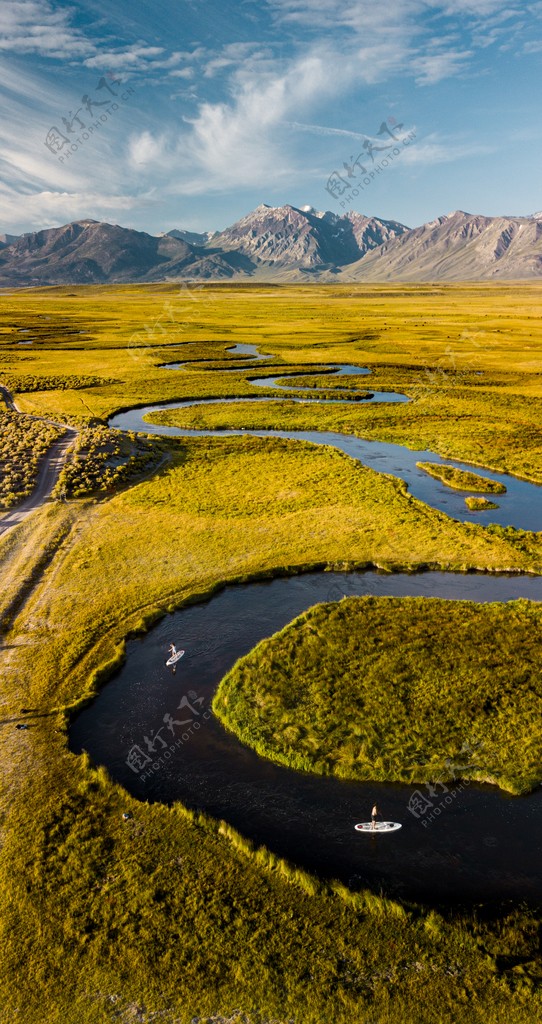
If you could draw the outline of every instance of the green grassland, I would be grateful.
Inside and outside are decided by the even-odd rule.
[[[238,662],[222,681],[213,702],[216,715],[246,743],[270,759],[300,769],[354,779],[418,783],[461,778],[492,783],[514,794],[530,791],[542,781],[540,750],[542,746],[542,612],[530,602],[482,605],[415,598],[381,598],[367,597],[320,605],[300,617]]]
[[[229,429],[241,428],[266,429],[334,430],[366,438],[402,444],[419,451],[429,449],[444,457],[465,461],[500,472],[509,472],[534,482],[542,483],[539,453],[542,443],[542,431],[539,425],[542,401],[514,395],[496,402],[492,392],[481,392],[479,388],[468,393],[447,388],[407,404],[388,404],[369,405],[361,401],[354,406],[338,403],[325,406],[293,403],[282,393],[282,403],[230,404],[167,410],[153,414],[149,421],[192,428]],[[255,398],[261,397],[261,388],[252,392]],[[404,384],[400,389],[408,394],[409,386]],[[375,381],[375,388],[381,389],[382,382]],[[233,374],[228,374],[229,387]]]
[[[246,843],[227,826],[174,808],[136,803],[92,765],[68,752],[66,731],[69,712],[91,697],[121,659],[127,634],[147,629],[157,617],[233,581],[315,566],[443,567],[542,571],[541,535],[455,522],[410,497],[401,482],[366,469],[334,450],[277,439],[228,437],[164,440],[160,466],[139,465],[144,480],[113,480],[109,493],[50,503],[1,539],[3,640],[0,653],[3,750],[0,759],[0,1022],[32,1024],[186,1023],[245,1013],[249,1022],[366,1024],[529,1024],[542,1015],[537,913],[518,907],[495,916],[466,914],[443,918],[428,909],[404,907],[336,886],[326,886]],[[0,375],[44,380],[43,390],[16,391],[20,410],[93,427],[119,408],[174,399],[259,394],[249,377],[343,361],[371,365],[373,377],[348,379],[348,387],[402,390],[414,396],[411,405],[320,407],[280,403],[188,409],[174,415],[211,425],[273,425],[336,429],[423,448],[541,481],[539,407],[542,395],[541,287],[534,285],[366,288],[162,287],[40,289],[0,299]],[[274,358],[235,372],[205,369],[201,361],[242,366],[225,350],[239,342],[257,343]],[[107,379],[90,387],[47,388],[53,378]],[[187,359],[189,368],[168,372],[160,363]]]
[[[423,470],[429,475],[439,480],[447,486],[460,490],[474,490],[487,493],[500,494],[507,492],[504,484],[470,472],[460,470],[452,466],[426,462],[417,462],[417,466]]]

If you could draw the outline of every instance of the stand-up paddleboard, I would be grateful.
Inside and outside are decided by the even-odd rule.
[[[400,823],[385,821],[378,822],[373,826],[372,822],[367,822],[356,824],[355,829],[360,832],[376,834],[375,833],[391,832],[399,830],[402,826]]]
[[[183,656],[185,652],[184,650],[180,650],[175,652],[175,654],[171,655],[169,659],[165,662],[166,666],[171,666],[176,664]]]

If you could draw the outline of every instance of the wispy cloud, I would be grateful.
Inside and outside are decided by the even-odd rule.
[[[86,6],[59,0],[0,0],[0,47],[6,59],[0,69],[4,111],[0,129],[0,214],[7,231],[26,217],[42,225],[76,216],[107,216],[107,212],[169,202],[177,217],[178,197],[211,195],[217,209],[220,194],[269,196],[271,189],[288,197],[362,149],[362,143],[392,111],[419,124],[416,145],[406,148],[396,166],[408,169],[410,182],[422,177],[418,170],[462,159],[475,169],[476,155],[498,150],[506,163],[512,130],[528,129],[527,116],[497,114],[480,91],[479,145],[472,143],[468,119],[462,132],[461,112],[452,97],[467,89],[455,89],[454,81],[469,78],[469,101],[482,77],[517,59],[534,75],[537,54],[542,51],[542,0],[302,0],[265,0],[261,5],[241,4],[217,22],[214,45],[202,31],[201,4],[147,6],[121,0],[115,9],[102,0],[90,0]],[[110,98],[98,84],[102,76],[135,81],[135,97],[77,153],[62,163],[43,144],[50,126],[62,127],[80,108],[85,118],[84,93],[96,101]],[[436,124],[447,124],[451,139],[425,133]],[[496,150],[482,146],[500,136]],[[172,50],[172,39],[185,40]],[[198,203],[187,203],[190,213]]]
[[[460,51],[454,50],[449,50],[443,52],[421,56],[413,63],[416,70],[416,82],[420,85],[432,85],[446,78],[454,76],[466,69],[473,51],[469,50]]]
[[[158,136],[152,134],[148,129],[142,132],[133,134],[129,139],[128,148],[128,156],[130,164],[134,167],[153,167],[157,164],[165,165],[168,161],[168,140],[166,135]]]
[[[204,77],[210,78],[215,76],[218,72],[228,69],[254,69],[255,65],[264,60],[272,59],[272,50],[262,48],[261,42],[238,42],[225,45],[208,59],[204,66]]]
[[[181,53],[175,52],[168,56],[164,48],[149,46],[143,43],[123,48],[110,49],[88,58],[83,62],[86,67],[94,69],[120,71],[132,74],[138,71],[175,69],[183,59]]]
[[[0,49],[8,52],[26,54],[37,53],[54,58],[72,58],[86,56],[96,51],[96,43],[88,38],[72,24],[73,10],[69,8],[64,10],[56,8],[47,0],[4,0],[0,6]]]
[[[344,136],[359,140],[363,140],[373,137],[364,134],[345,129],[334,128],[326,126],[311,124],[306,124],[301,122],[291,121],[284,121],[284,125],[296,131],[300,131],[322,136]]]
[[[23,55],[38,54],[53,60],[81,61],[83,66],[93,69],[114,70],[134,73],[138,71],[157,70],[166,70],[178,67],[182,60],[189,60],[194,54],[167,51],[165,47],[149,45],[143,40],[122,46],[111,46],[107,34],[90,36],[74,24],[76,12],[72,7],[63,8],[54,6],[51,0],[2,0],[0,7],[0,50],[6,53]]]
[[[505,21],[508,36],[523,26],[524,7],[508,0],[392,0],[378,4],[370,0],[345,1],[337,0],[267,0],[278,21],[298,24],[315,37],[327,32],[334,39],[338,58],[355,53],[366,67],[365,80],[376,83],[394,72],[411,73],[419,84],[429,85],[464,73],[477,50],[485,48],[500,40]],[[459,50],[452,42],[448,50],[442,37],[453,33],[454,29],[469,44]]]
[[[495,152],[496,147],[476,142],[461,142],[456,139],[447,139],[433,134],[404,150],[401,155],[401,165],[407,165],[425,167],[452,163],[456,161],[472,157],[488,155]]]
[[[305,109],[330,93],[328,66],[323,56],[316,54],[291,63],[284,73],[251,73],[245,68],[233,77],[231,101],[217,103],[201,102],[195,117],[187,119],[177,138],[171,138],[168,144],[164,137],[144,131],[130,140],[130,159],[143,164],[159,173],[175,165],[178,178],[175,188],[181,192],[193,194],[205,191],[247,185],[262,185],[285,178],[293,170],[285,150],[283,126],[289,115]]]
[[[2,200],[0,207],[1,222],[7,228],[20,225],[23,218],[29,223],[47,226],[74,216],[95,216],[92,209],[103,211],[118,208],[128,208],[126,193],[132,190],[134,197],[141,193],[136,175],[130,175],[122,158],[122,132],[120,138],[114,133],[124,127],[121,117],[127,121],[131,113],[127,105],[116,114],[117,122],[108,123],[90,136],[78,152],[61,162],[45,147],[46,135],[53,123],[63,130],[61,115],[70,115],[69,105],[76,111],[78,105],[71,90],[67,95],[64,83],[29,70],[23,60],[0,65],[0,89],[8,99],[0,125],[0,189]]]
[[[7,230],[12,226],[18,229],[20,223],[19,204],[24,201],[28,221],[37,229],[60,225],[75,220],[90,218],[116,221],[119,211],[128,212],[140,208],[145,205],[153,205],[157,200],[151,196],[129,195],[120,193],[82,192],[42,191],[24,194],[0,185],[0,221]]]

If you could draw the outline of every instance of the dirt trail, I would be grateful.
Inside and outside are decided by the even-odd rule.
[[[2,385],[0,385],[0,394],[4,400],[7,406],[10,411],[18,411],[14,403],[13,398],[9,391]]]
[[[77,436],[78,432],[75,428],[47,419],[45,421],[65,430],[64,436],[53,442],[43,459],[38,475],[34,490],[30,496],[0,518],[0,535],[19,524],[28,516],[47,501],[57,481],[66,460],[67,455]],[[15,412],[19,411],[16,406],[12,396],[4,386],[0,385],[0,392],[10,410]],[[36,419],[42,419],[42,417],[32,417]]]
[[[4,815],[14,799],[28,770],[38,771],[39,759],[31,738],[35,714],[25,715],[20,709],[25,703],[25,677],[22,673],[19,686],[0,690],[0,706],[2,741],[2,756],[0,760],[0,817]],[[22,536],[17,539],[15,552],[29,553],[26,562],[28,568],[19,579],[18,586],[2,616],[2,639],[0,643],[0,659],[3,677],[8,673],[14,656],[19,654],[20,641],[15,644],[6,643],[5,637],[11,621],[42,576],[43,570],[62,544],[66,531],[60,529],[57,537],[48,538],[52,541],[36,561],[36,540],[29,541]],[[61,423],[54,423],[65,431],[64,435],[53,442],[42,460],[33,493],[16,507],[4,514],[0,520],[0,537],[19,524],[47,501],[55,485],[68,453],[77,435],[76,430]],[[9,390],[0,384],[0,393],[9,411],[20,413]],[[19,731],[23,724],[26,730]]]

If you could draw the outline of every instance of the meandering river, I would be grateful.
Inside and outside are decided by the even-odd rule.
[[[542,902],[542,788],[524,798],[512,798],[493,787],[455,782],[436,787],[352,783],[293,771],[265,761],[224,730],[208,709],[217,684],[237,659],[313,604],[356,594],[409,595],[480,601],[542,600],[542,577],[446,573],[386,574],[370,573],[314,573],[224,588],[211,599],[167,616],[144,637],[128,642],[125,664],[70,726],[70,745],[74,751],[88,750],[95,762],[105,765],[114,779],[142,801],[179,801],[229,822],[244,835],[320,876],[340,878],[353,888],[369,887],[395,897],[453,904],[469,904],[481,900]],[[262,437],[276,436],[334,445],[364,463],[407,480],[411,493],[455,518],[472,519],[439,482],[414,471],[414,462],[423,457],[442,462],[436,455],[325,432],[248,431]],[[536,530],[541,522],[540,488],[484,470],[485,476],[506,481],[507,494],[498,498],[503,519],[489,519]],[[154,426],[141,419],[156,406],[114,416],[111,426],[179,435],[241,433],[196,431]],[[367,819],[376,799],[386,818],[402,822],[401,831],[388,835],[361,835],[353,830],[356,822]],[[172,641],[187,651],[174,676],[164,665],[166,647]]]
[[[460,521],[487,525],[491,523],[533,531],[542,530],[542,487],[509,475],[481,468],[472,464],[444,458],[430,450],[414,450],[402,445],[362,439],[352,435],[323,430],[258,430],[252,429],[220,430],[188,429],[151,423],[152,416],[162,410],[219,405],[235,405],[282,402],[281,398],[258,395],[252,397],[213,398],[181,401],[177,400],[136,408],[116,414],[108,422],[112,428],[169,436],[228,436],[249,435],[263,438],[276,437],[334,447],[376,471],[393,475],[405,481],[411,494],[425,503]],[[503,484],[507,492],[494,497],[499,508],[492,510],[470,511],[464,503],[465,492],[455,491],[418,468],[417,463],[426,461],[453,466],[458,469],[472,472]],[[307,397],[297,398],[288,395],[288,402],[320,405],[333,403],[360,406],[359,398],[310,397],[314,389],[307,388]],[[260,388],[294,390],[298,392],[304,389],[297,386],[293,389],[281,379],[289,373],[287,365],[279,376],[252,378],[250,383]],[[370,396],[360,404],[404,403],[409,400],[405,395],[395,392],[370,392]],[[332,375],[368,375],[371,371],[365,367],[337,364]],[[246,358],[263,358],[254,345],[237,345],[228,351]],[[190,363],[165,364],[164,369],[180,368]],[[311,373],[322,374],[321,367],[311,367]],[[247,370],[246,366],[237,366],[230,369]],[[469,494],[481,494],[473,490]]]

